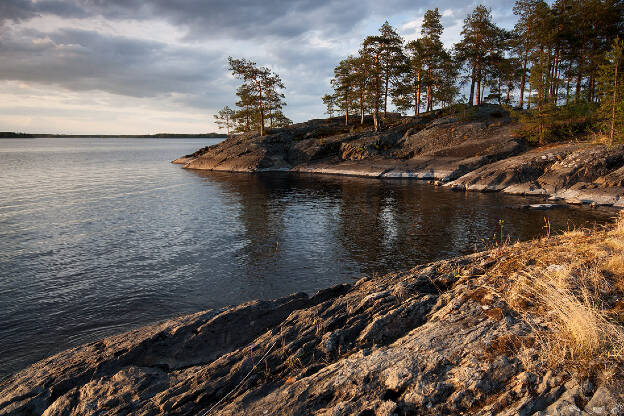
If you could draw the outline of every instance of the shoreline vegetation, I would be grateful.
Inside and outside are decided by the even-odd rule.
[[[0,382],[0,415],[49,415],[94,413],[162,415],[319,414],[401,415],[414,414],[559,414],[618,415],[624,413],[624,214],[605,228],[571,230],[555,236],[545,235],[532,241],[509,244],[502,239],[487,251],[427,264],[383,276],[367,276],[352,284],[345,284],[322,290],[312,296],[300,293],[274,300],[254,301],[232,307],[195,313],[71,349],[39,362]]]
[[[61,134],[37,134],[8,132],[0,132],[0,139],[9,138],[90,138],[158,138],[156,139],[165,138],[226,138],[228,134],[214,133],[183,134],[167,133],[163,133],[139,135],[95,135]]]

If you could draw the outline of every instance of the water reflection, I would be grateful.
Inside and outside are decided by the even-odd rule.
[[[305,241],[293,241],[293,237],[306,230],[310,233],[316,230],[324,248],[320,256],[336,255],[341,264],[356,264],[360,273],[380,273],[412,266],[416,264],[456,255],[470,253],[485,248],[484,240],[492,239],[494,234],[499,239],[501,219],[504,236],[512,241],[524,240],[545,234],[544,219],[549,219],[553,232],[579,227],[594,227],[608,220],[615,212],[607,209],[598,210],[587,207],[575,207],[541,211],[528,210],[520,208],[530,202],[542,202],[539,198],[530,198],[493,194],[455,192],[408,180],[380,180],[368,178],[306,175],[281,173],[251,175],[198,171],[192,173],[222,187],[229,193],[238,195],[238,217],[244,228],[245,249],[242,253],[254,273],[259,266],[275,271],[274,267],[294,253],[284,249]],[[306,254],[299,251],[298,256],[302,257]]]

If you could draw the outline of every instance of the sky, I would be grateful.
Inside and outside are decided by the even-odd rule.
[[[447,0],[122,0],[0,0],[0,130],[36,133],[101,134],[195,133],[217,131],[212,115],[226,105],[234,107],[237,82],[227,70],[227,57],[247,58],[278,73],[286,85],[286,115],[296,122],[325,116],[321,96],[328,92],[333,69],[340,60],[357,51],[364,37],[374,33],[387,19],[407,41],[419,37],[422,17],[427,9],[438,7],[445,27],[443,40],[447,48],[459,40],[463,19],[479,2],[462,2]],[[513,0],[480,1],[491,9],[494,20],[498,25],[509,28],[514,25]]]

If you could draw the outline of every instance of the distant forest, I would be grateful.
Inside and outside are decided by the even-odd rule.
[[[215,133],[185,134],[159,133],[150,135],[76,135],[54,134],[34,134],[10,132],[0,132],[0,138],[157,138],[226,138],[227,134]]]

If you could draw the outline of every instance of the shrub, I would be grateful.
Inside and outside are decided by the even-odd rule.
[[[558,107],[553,105],[545,106],[540,110],[535,109],[527,110],[512,110],[511,113],[513,119],[519,122],[520,126],[518,130],[519,135],[527,140],[529,143],[542,145],[544,144],[583,138],[593,131],[596,125],[597,119],[597,105],[593,103],[582,102]]]

